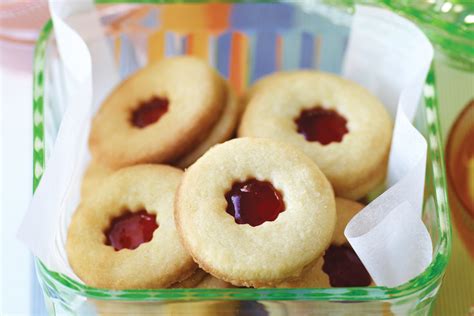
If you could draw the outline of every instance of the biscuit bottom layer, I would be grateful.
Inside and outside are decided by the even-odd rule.
[[[346,287],[369,286],[371,282],[371,277],[355,252],[350,245],[345,244],[340,246],[332,245],[327,249],[324,255],[324,261],[323,270],[329,277],[330,285],[333,287]]]
[[[315,141],[325,145],[335,142],[341,142],[345,134],[348,133],[347,124],[347,120],[336,111],[325,109],[321,107],[315,107],[310,109],[306,109],[301,112],[299,117],[294,120],[297,126],[297,132],[303,135],[307,141]]]
[[[131,121],[134,127],[143,128],[156,122],[168,111],[169,103],[168,99],[159,97],[153,97],[147,101],[140,103],[137,109],[133,111]]]
[[[144,209],[137,212],[128,212],[120,216],[113,219],[108,229],[105,233],[106,237],[106,245],[112,245],[116,251],[126,248],[133,250],[143,243],[149,242],[152,239],[154,231],[159,227],[156,221],[156,215],[147,213]]]
[[[277,218],[279,214],[285,210],[285,206],[282,195],[279,191],[275,189],[271,183],[266,181],[259,181],[255,179],[251,179],[244,182],[235,182],[232,187],[225,195],[227,202],[226,212],[234,217],[237,224],[248,224],[254,227],[262,224],[268,221],[273,221]]]

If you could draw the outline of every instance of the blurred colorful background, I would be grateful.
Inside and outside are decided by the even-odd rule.
[[[437,91],[440,102],[440,117],[443,131],[451,213],[454,227],[452,255],[435,309],[434,315],[474,315],[474,1],[441,1],[435,0],[403,1],[388,1],[394,10],[411,17],[427,33],[437,50],[434,63]],[[31,122],[32,66],[34,46],[41,29],[49,17],[47,0],[26,1],[0,0],[0,97],[2,108],[1,122],[2,136],[2,202],[1,220],[2,252],[2,314],[46,314],[41,292],[36,280],[32,258],[24,246],[15,238],[15,234],[32,193],[32,139]],[[265,32],[275,27],[285,28],[284,24],[274,25],[257,25],[261,30],[258,49],[259,67],[243,74],[238,63],[247,63],[246,48],[250,39],[236,33],[220,36],[214,45],[219,45],[232,52],[233,66],[226,69],[227,62],[217,63],[216,67],[227,76],[237,89],[243,88],[245,80],[250,80],[282,67],[281,51],[289,44],[298,61],[309,67],[317,64],[321,70],[336,71],[342,56],[334,56],[330,59],[321,60],[318,49],[331,49],[331,45],[345,45],[348,35],[342,31],[335,33],[329,45],[321,46],[320,39],[311,32],[299,38],[281,40],[274,32]],[[161,22],[170,28],[183,31],[204,28],[219,31],[228,28],[227,21],[245,21],[248,25],[260,23],[258,19],[246,18],[246,12],[232,11],[241,17],[233,19],[227,4],[212,4],[194,9],[189,6],[175,5],[165,6],[162,12]],[[141,58],[153,60],[169,54],[170,50],[177,49],[209,59],[209,33],[193,31],[193,35],[177,36],[158,31],[147,35],[148,56],[136,56],[138,62],[120,75],[125,77],[139,66]],[[117,60],[130,47],[127,36],[120,35],[123,28],[139,32],[148,32],[155,20],[152,15],[157,13],[146,6],[122,4],[118,6],[100,5],[99,10],[116,11],[113,23],[109,23],[109,32],[117,34],[112,44]],[[290,5],[287,11],[267,12],[275,15],[275,22],[282,15],[292,14]],[[166,40],[166,36],[176,36],[171,40]],[[176,10],[181,18],[176,20]],[[168,47],[169,43],[174,43],[175,47]],[[236,29],[246,25],[235,25]],[[322,25],[311,25],[316,29]]]

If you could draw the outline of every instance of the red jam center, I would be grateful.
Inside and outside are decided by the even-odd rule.
[[[348,131],[346,126],[347,120],[335,111],[322,108],[323,107],[316,107],[311,109],[303,110],[300,115],[295,121],[297,125],[297,132],[303,135],[307,141],[316,141],[324,145],[334,142],[341,142],[343,137]]]
[[[355,252],[349,245],[335,246],[337,245],[332,245],[325,251],[323,270],[329,277],[330,283],[332,287],[347,287],[368,286],[371,282],[371,277]]]
[[[230,191],[228,191],[225,195],[227,202],[227,207],[226,212],[234,217],[237,224],[248,224],[254,227],[262,224],[267,221],[273,221],[277,218],[279,214],[285,210],[285,207],[282,195],[276,190],[270,182],[263,181],[259,181],[255,179],[251,179],[244,182],[240,182],[234,183]]]
[[[109,228],[105,233],[107,238],[106,244],[113,246],[116,251],[126,248],[132,250],[138,247],[140,244],[148,242],[152,239],[153,233],[158,227],[155,214],[149,214],[144,210],[132,213],[130,212],[113,219]]]
[[[163,115],[168,111],[169,102],[167,98],[153,97],[149,100],[141,103],[139,107],[133,112],[132,117],[132,123],[135,127],[142,128],[154,123]]]

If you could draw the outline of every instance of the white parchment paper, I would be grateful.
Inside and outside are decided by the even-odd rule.
[[[25,242],[32,252],[51,270],[63,273],[80,281],[68,264],[64,243],[70,218],[79,203],[80,197],[80,181],[86,165],[90,158],[87,146],[91,117],[94,108],[118,82],[119,78],[113,56],[109,50],[93,1],[89,0],[84,1],[49,0],[49,6],[58,48],[64,71],[67,108],[63,117],[51,155],[41,181],[34,195],[18,233],[18,237]]]
[[[389,163],[388,190],[367,206],[348,224],[345,233],[349,241],[367,268],[377,285],[394,286],[404,283],[424,270],[432,260],[432,244],[428,232],[421,219],[427,147],[425,139],[410,123],[414,116],[433,53],[432,47],[427,39],[416,26],[404,19],[385,10],[360,6],[356,9],[343,68],[344,76],[361,84],[378,96],[396,118]],[[79,202],[80,185],[84,168],[89,159],[87,140],[93,110],[118,81],[118,73],[107,45],[92,0],[71,2],[51,0],[50,4],[55,33],[61,58],[66,72],[68,106],[61,124],[51,157],[19,231],[18,236],[49,269],[60,272],[78,280],[67,262],[65,243],[68,223]]]
[[[432,240],[421,218],[422,210],[427,144],[423,136],[409,123],[414,117],[424,83],[433,55],[433,49],[425,35],[413,24],[390,12],[368,7],[357,7],[343,69],[344,76],[361,84],[381,99],[388,109],[396,118],[389,160],[388,183],[389,189],[363,209],[346,227],[345,234],[348,240],[366,267],[377,285],[396,286],[404,283],[424,271],[432,260]]]

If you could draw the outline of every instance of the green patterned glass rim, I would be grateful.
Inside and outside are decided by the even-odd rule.
[[[376,0],[381,5],[390,8],[391,10],[412,20],[423,30],[435,47],[449,58],[449,62],[454,66],[474,73],[474,27],[469,27],[465,24],[454,23],[444,20],[441,13],[421,8],[414,5],[407,5],[407,1],[403,0]],[[461,3],[467,7],[466,12],[469,14],[474,14],[474,2],[467,3],[466,1],[452,0],[449,2],[453,5]]]
[[[53,288],[61,287],[77,293],[79,295],[94,299],[109,300],[155,301],[164,300],[290,300],[375,301],[399,299],[422,292],[429,293],[440,285],[451,251],[451,228],[450,215],[447,197],[447,186],[439,118],[437,96],[435,86],[435,75],[432,67],[425,83],[424,96],[428,122],[427,135],[429,156],[432,163],[439,172],[434,177],[434,199],[439,227],[438,247],[432,262],[424,272],[404,284],[393,288],[383,287],[326,288],[288,289],[170,289],[124,290],[118,291],[91,287],[83,284],[63,274],[49,270],[37,257],[35,260],[37,270],[45,284]],[[44,86],[46,47],[52,33],[53,25],[51,20],[46,23],[41,32],[35,48],[34,61],[33,96],[33,193],[40,182],[45,167],[44,124],[43,116],[44,110]],[[204,0],[184,1],[171,1],[135,0],[131,3],[163,3],[208,2]],[[97,3],[104,3],[131,2],[120,0],[116,1],[100,0]],[[339,0],[334,2],[340,5],[350,4],[352,1]],[[254,2],[252,1],[220,1],[224,2]]]

